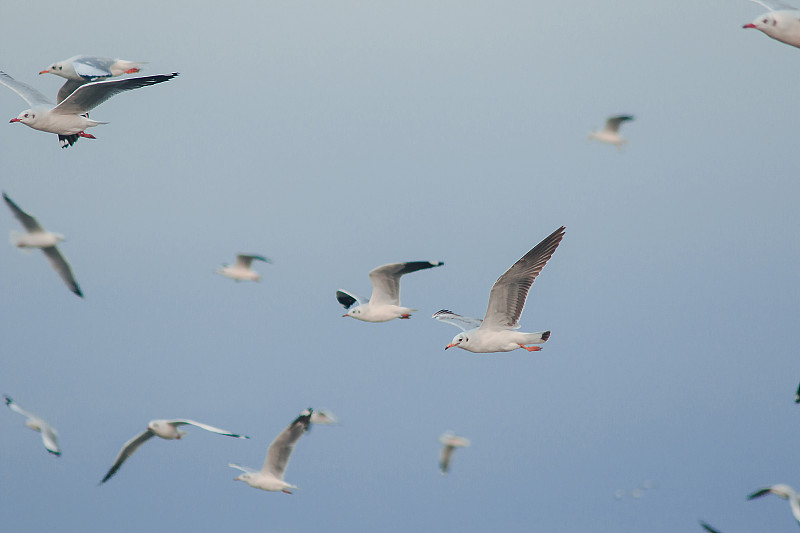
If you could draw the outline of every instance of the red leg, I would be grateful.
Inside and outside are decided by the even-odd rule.
[[[96,139],[93,135],[85,133],[86,132],[79,132],[77,135],[84,138],[95,139]]]
[[[527,347],[527,346],[520,344],[519,345],[520,347],[530,352],[543,350],[542,349],[542,348],[538,346]]]
[[[140,72],[140,69],[135,67],[125,71],[125,73],[131,74]]]
[[[407,313],[405,314],[403,314],[398,318],[403,319],[410,319],[411,315]]]

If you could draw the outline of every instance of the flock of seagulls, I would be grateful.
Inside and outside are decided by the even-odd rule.
[[[55,63],[38,73],[55,75],[66,79],[53,102],[35,89],[0,71],[0,82],[23,98],[29,107],[10,120],[40,131],[56,134],[62,149],[71,146],[80,138],[96,138],[84,130],[106,123],[89,118],[89,112],[116,94],[173,80],[178,73],[112,79],[138,73],[144,63],[113,58],[78,55]],[[521,332],[519,323],[531,286],[560,244],[565,234],[563,225],[543,239],[497,279],[490,291],[487,309],[482,319],[459,315],[446,309],[435,312],[432,318],[462,329],[444,349],[456,347],[474,353],[498,353],[516,350],[539,351],[550,336],[549,330],[532,333]],[[343,316],[374,323],[410,318],[417,309],[402,306],[400,302],[400,281],[404,275],[445,265],[442,261],[413,261],[385,264],[368,272],[373,291],[368,299],[342,289],[335,291],[336,300],[347,310]],[[338,420],[331,412],[307,408],[279,433],[269,446],[263,465],[259,471],[231,462],[229,466],[243,472],[234,479],[263,491],[291,493],[297,487],[285,481],[284,476],[295,445],[312,424],[337,424]],[[19,248],[42,250],[53,268],[68,288],[79,297],[83,295],[69,264],[56,246],[65,239],[63,235],[45,230],[34,217],[23,210],[4,192],[4,202],[25,231],[12,233],[11,242]],[[189,419],[163,419],[150,421],[145,430],[125,442],[100,484],[105,484],[144,443],[155,437],[167,440],[179,440],[188,433],[181,427],[190,426],[241,440],[250,437]],[[759,30],[777,41],[800,48],[800,11],[784,4],[771,5],[755,0],[769,11],[742,27]],[[61,454],[57,431],[40,417],[23,409],[8,396],[4,396],[7,407],[26,418],[25,425],[40,433],[45,450],[57,457]],[[233,265],[224,265],[215,272],[236,281],[260,281],[261,275],[252,268],[253,261],[272,263],[266,256],[240,253]],[[634,119],[631,114],[609,116],[602,130],[591,131],[589,139],[612,145],[620,151],[627,141],[619,132],[621,125]],[[470,440],[449,430],[440,436],[441,450],[438,465],[442,474],[448,473],[455,448],[470,447]],[[747,497],[751,500],[772,494],[788,500],[795,519],[800,525],[800,497],[790,486],[781,484],[760,489]],[[701,527],[712,533],[719,532],[701,520]],[[800,386],[795,401],[800,403]]]

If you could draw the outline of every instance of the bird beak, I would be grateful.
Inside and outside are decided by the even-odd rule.
[[[449,348],[457,346],[457,344],[453,343],[448,344],[444,349],[447,350]]]
[[[49,70],[43,70],[39,72],[40,76],[42,74],[45,74],[49,72]]]
[[[10,120],[9,123],[20,122],[22,121],[18,118],[14,118]]]
[[[342,317],[346,317],[351,316],[349,314],[346,314],[342,315]]]
[[[743,26],[743,29],[757,29],[755,25],[752,23],[748,23]]]

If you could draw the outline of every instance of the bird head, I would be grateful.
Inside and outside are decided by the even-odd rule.
[[[32,110],[28,109],[19,114],[17,117],[10,120],[9,123],[13,123],[18,122],[28,125],[32,124],[35,121],[36,117],[35,113]]]
[[[350,317],[354,318],[359,319],[361,318],[362,310],[360,305],[358,305],[348,310],[342,317]]]
[[[467,336],[463,333],[459,334],[453,338],[452,342],[445,347],[445,351],[449,348],[460,346],[468,342],[469,340]]]
[[[752,23],[744,24],[743,28],[748,29],[756,29],[766,33],[776,27],[778,23],[777,17],[770,13],[766,13],[756,18]]]
[[[50,73],[58,75],[61,75],[63,68],[63,63],[58,62],[51,65],[45,69],[39,72],[40,76],[42,74]]]

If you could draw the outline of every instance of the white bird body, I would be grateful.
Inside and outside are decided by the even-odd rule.
[[[624,144],[629,142],[619,134],[619,129],[622,122],[626,121],[633,120],[633,117],[629,115],[617,115],[608,118],[604,127],[602,130],[593,131],[589,133],[588,139],[616,146],[618,150],[621,150]]]
[[[20,248],[45,248],[53,246],[66,239],[63,235],[46,231],[37,231],[26,233],[11,230],[11,243]]]
[[[52,107],[46,106],[36,106],[20,113],[16,118],[9,122],[19,122],[27,126],[37,130],[67,136],[76,135],[85,131],[85,129],[106,123],[93,120],[83,115],[62,115],[54,113]]]
[[[26,417],[25,426],[33,430],[41,433],[42,442],[49,453],[60,457],[61,452],[57,441],[58,433],[54,428],[40,417],[23,409],[7,395],[3,395],[7,406],[14,411]]]
[[[755,2],[769,9],[769,11],[761,15],[748,24],[744,24],[743,28],[750,28],[759,30],[768,36],[780,42],[796,47],[800,48],[800,11],[790,6],[783,4],[775,4],[779,7],[784,9],[776,9],[766,3],[760,2]]]
[[[261,277],[256,271],[252,270],[251,266],[252,260],[257,260],[269,263],[272,263],[268,258],[258,255],[242,254],[238,254],[236,262],[232,265],[224,265],[216,271],[219,274],[237,281],[260,281]]]
[[[778,484],[765,488],[761,489],[749,495],[748,500],[758,498],[771,493],[788,500],[795,520],[800,524],[800,495],[789,486],[785,484]]]
[[[69,80],[84,81],[89,81],[139,72],[139,67],[145,63],[124,60],[116,58],[110,58],[82,55],[76,55],[65,60],[56,62],[40,72],[40,74],[50,73]]]
[[[550,336],[550,331],[527,333],[518,331],[520,318],[531,286],[562,240],[566,228],[560,227],[527,253],[511,267],[496,281],[491,290],[486,313],[483,320],[459,315],[447,310],[441,310],[434,314],[433,318],[459,327],[463,332],[456,336],[445,348],[457,347],[475,353],[485,353],[506,352],[522,348],[528,351],[539,351],[542,347],[526,345],[545,343]]]
[[[373,289],[371,297],[367,300],[341,289],[336,292],[337,299],[348,311],[342,317],[350,317],[367,322],[386,322],[398,318],[407,320],[416,309],[400,306],[400,279],[403,275],[425,269],[441,266],[445,263],[438,261],[414,261],[416,262],[396,263],[382,265],[370,271],[369,275]]]
[[[161,419],[157,419],[149,422],[146,430],[131,439],[125,443],[116,458],[114,463],[99,484],[104,483],[114,475],[128,458],[145,442],[154,436],[169,440],[175,440],[180,439],[188,433],[178,428],[181,426],[190,425],[212,432],[223,435],[241,439],[248,439],[249,437],[233,433],[229,431],[187,419],[173,419],[169,420]]]
[[[284,474],[294,447],[296,443],[309,426],[313,410],[309,408],[302,413],[272,441],[268,449],[266,458],[261,470],[257,471],[229,462],[230,467],[240,470],[244,473],[233,479],[237,481],[242,481],[254,488],[266,491],[275,492],[280,491],[291,494],[291,489],[298,488],[284,480]]]

